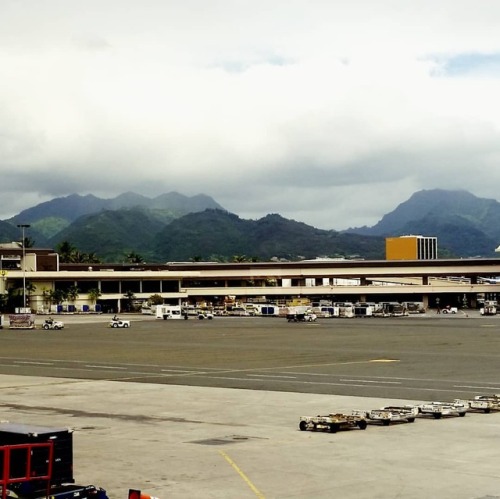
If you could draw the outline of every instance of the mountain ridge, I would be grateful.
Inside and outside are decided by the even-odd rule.
[[[319,229],[301,222],[287,219],[276,213],[267,215],[258,220],[245,220],[223,208],[209,196],[202,194],[190,197],[174,192],[167,193],[151,198],[129,191],[110,199],[103,199],[90,194],[83,196],[75,194],[43,203],[23,211],[11,219],[0,222],[0,241],[9,242],[20,238],[16,223],[31,223],[28,236],[37,243],[55,248],[63,242],[69,241],[83,251],[97,254],[106,261],[121,261],[127,253],[137,253],[152,261],[210,258],[225,260],[244,255],[248,258],[261,259],[273,258],[296,259],[320,256],[374,259],[384,258],[384,238],[412,234],[438,237],[438,255],[449,257],[497,256],[494,251],[500,240],[500,203],[492,199],[479,198],[465,190],[432,189],[419,191],[385,215],[374,226],[353,228],[341,231]]]
[[[168,222],[175,218],[186,214],[192,211],[197,211],[209,208],[225,209],[208,195],[200,194],[190,197],[173,191],[151,198],[129,191],[112,198],[107,199],[97,197],[92,194],[83,195],[73,194],[48,201],[22,211],[18,214],[4,221],[12,224],[25,223],[28,219],[31,226],[41,235],[48,240],[83,216],[97,213],[101,211],[140,207],[147,209],[157,209],[157,218],[163,218]],[[47,220],[52,221],[48,225]]]

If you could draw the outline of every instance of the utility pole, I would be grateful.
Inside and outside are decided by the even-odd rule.
[[[26,313],[26,273],[25,250],[25,229],[29,228],[31,226],[28,224],[19,224],[16,226],[22,229],[22,255],[23,277],[23,313]]]

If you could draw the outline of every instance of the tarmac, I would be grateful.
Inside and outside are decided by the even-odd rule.
[[[355,429],[336,433],[300,431],[298,427],[299,417],[362,409],[371,409],[409,401],[355,397],[94,380],[83,380],[26,376],[1,375],[2,419],[10,422],[72,428],[74,432],[74,475],[77,483],[98,485],[106,489],[111,499],[127,499],[129,489],[139,489],[145,494],[162,499],[199,498],[235,499],[268,498],[304,499],[309,498],[396,498],[487,499],[500,498],[500,413],[469,413],[464,418],[452,417],[439,420],[419,418],[413,423],[394,424],[387,426],[369,425],[365,431]]]

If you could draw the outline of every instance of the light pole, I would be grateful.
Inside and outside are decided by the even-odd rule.
[[[22,254],[23,276],[23,313],[26,313],[26,273],[25,250],[25,229],[29,228],[31,226],[28,224],[19,224],[16,226],[22,229]]]

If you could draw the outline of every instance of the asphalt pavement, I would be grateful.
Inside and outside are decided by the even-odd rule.
[[[498,318],[471,315],[446,318],[428,316],[394,321],[374,319],[302,325],[241,319],[168,322],[133,316],[129,331],[107,329],[105,317],[63,318],[68,326],[62,331],[1,331],[0,384],[3,421],[74,428],[75,479],[80,483],[93,483],[106,489],[112,499],[126,498],[130,487],[159,498],[410,498],[434,497],[459,499],[500,497],[500,413],[468,413],[465,418],[417,418],[416,422],[385,426],[370,424],[365,431],[357,429],[335,433],[299,431],[299,417],[422,402],[428,400],[500,392]]]

